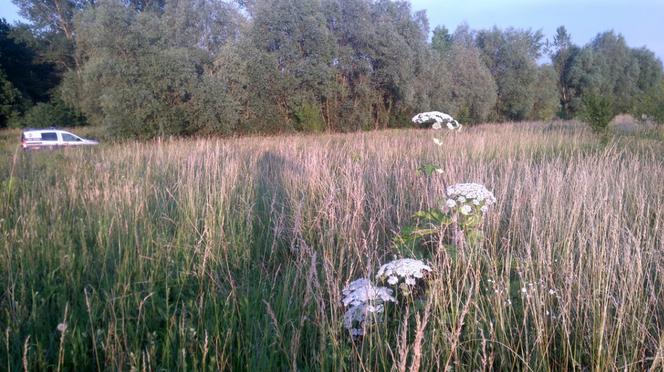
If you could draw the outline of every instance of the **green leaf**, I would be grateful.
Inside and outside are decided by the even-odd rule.
[[[429,177],[439,168],[437,165],[433,164],[423,164],[417,169],[418,173],[419,174],[423,174]]]

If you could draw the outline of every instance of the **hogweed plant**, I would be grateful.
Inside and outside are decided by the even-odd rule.
[[[431,124],[431,128],[437,131],[442,129],[444,124],[450,131],[461,131],[463,126],[456,120],[451,115],[437,111],[432,111],[430,112],[424,112],[416,115],[410,120],[415,124],[419,126]],[[434,135],[432,138],[435,144],[442,147],[443,142],[442,137]]]
[[[381,316],[386,315],[391,318],[395,318],[395,313],[385,314],[385,304],[390,303],[397,303],[399,298],[406,308],[411,305],[414,298],[413,294],[418,293],[420,289],[424,288],[424,282],[432,272],[431,267],[416,259],[405,258],[395,260],[381,266],[376,275],[376,280],[380,282],[396,288],[396,292],[390,288],[382,286],[377,286],[367,278],[360,278],[348,284],[342,291],[342,302],[346,310],[343,319],[343,324],[353,339],[358,339],[365,334],[374,325],[383,321]]]
[[[451,215],[451,223],[453,230],[453,237],[454,243],[457,247],[461,247],[468,241],[469,244],[477,244],[482,238],[482,233],[480,229],[483,216],[488,210],[490,206],[496,203],[496,197],[485,186],[477,183],[458,183],[450,186],[446,188],[446,199],[445,204],[442,209]]]
[[[453,185],[445,189],[446,201],[441,207],[433,210],[416,212],[415,216],[426,224],[405,228],[394,240],[402,244],[409,242],[414,242],[426,237],[440,235],[443,227],[452,226],[454,233],[454,244],[458,247],[464,246],[465,236],[479,237],[478,229],[482,215],[496,201],[494,195],[481,185],[471,183]],[[354,340],[364,335],[367,328],[381,319],[377,316],[385,314],[385,302],[398,302],[392,295],[392,289],[375,286],[369,279],[361,278],[350,283],[342,292],[344,296],[342,301],[346,310],[344,317],[344,325]],[[396,287],[396,295],[406,299],[406,314],[410,314],[408,306],[414,303],[416,294],[424,287],[424,279],[432,273],[432,268],[420,260],[402,257],[381,266],[376,276],[378,282]],[[450,130],[459,131],[462,126],[450,115],[436,111],[417,114],[412,119],[413,123],[420,125],[431,123],[434,130],[441,130],[444,124]],[[435,173],[442,174],[442,168],[429,164],[421,167],[419,171],[430,176]],[[434,143],[441,145],[443,140],[434,136]]]
[[[458,183],[444,188],[444,200],[439,207],[416,212],[414,216],[417,220],[416,225],[402,228],[401,233],[395,237],[394,242],[396,247],[401,250],[405,249],[414,252],[420,246],[433,243],[439,248],[446,248],[449,253],[454,253],[468,244],[475,245],[482,240],[481,225],[483,217],[491,205],[496,204],[496,198],[484,185],[477,183]],[[451,115],[434,111],[421,113],[412,118],[413,123],[420,125],[432,123],[432,129],[441,130],[444,123],[450,131],[458,131],[463,127]],[[427,176],[441,175],[445,172],[435,164],[426,164],[419,167],[418,172]],[[451,229],[452,239],[452,244],[445,244],[443,233]],[[434,136],[432,141],[440,147],[443,143],[442,139]]]
[[[430,112],[426,112],[420,113],[414,116],[411,120],[414,124],[423,125],[432,124],[432,129],[438,130],[442,129],[442,125],[445,124],[449,130],[461,130],[462,125],[457,122],[451,115],[436,111],[432,111]]]
[[[411,295],[415,290],[417,286],[423,284],[424,280],[432,273],[432,268],[419,260],[408,258],[394,260],[381,266],[376,276],[377,280],[381,282],[385,282],[390,285],[394,286],[398,289],[397,293],[401,293],[405,296]]]
[[[343,297],[342,302],[346,309],[343,320],[344,327],[348,330],[352,338],[356,339],[364,335],[366,330],[373,324],[381,321],[380,315],[384,312],[384,304],[387,302],[396,302],[392,289],[376,286],[368,279],[364,278],[360,278],[348,284],[342,291]]]

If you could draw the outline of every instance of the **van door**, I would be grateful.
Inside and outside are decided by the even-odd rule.
[[[76,145],[83,141],[82,139],[76,136],[66,132],[60,132],[62,139],[64,145]]]

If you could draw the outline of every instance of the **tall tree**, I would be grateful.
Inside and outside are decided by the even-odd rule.
[[[563,117],[568,117],[572,115],[572,109],[570,106],[572,99],[572,95],[571,88],[569,84],[569,76],[571,65],[580,48],[572,43],[571,36],[563,25],[557,28],[553,41],[553,48],[550,55],[557,77],[557,86],[559,94],[561,113]]]
[[[534,105],[534,91],[537,80],[537,59],[541,56],[543,34],[539,31],[533,32],[529,30],[517,30],[510,28],[503,31],[495,27],[491,30],[483,30],[478,32],[475,40],[482,53],[483,59],[495,80],[498,88],[498,101],[496,107],[497,118],[511,120],[522,120],[528,118]]]
[[[54,71],[54,67],[50,64],[41,62],[34,48],[39,44],[32,35],[24,32],[24,28],[20,26],[15,27],[8,24],[4,19],[0,19],[0,96],[1,114],[0,126],[7,126],[9,117],[18,117],[32,104],[48,100],[51,92],[57,83]]]
[[[432,49],[442,55],[446,55],[451,49],[453,44],[453,38],[448,29],[444,26],[437,26],[433,31],[431,43]]]
[[[537,78],[533,92],[534,96],[534,100],[533,107],[528,119],[537,120],[551,120],[560,110],[560,94],[558,88],[558,76],[554,67],[550,65],[545,65],[537,67]]]
[[[637,87],[637,83],[639,76],[639,67],[632,55],[630,48],[627,45],[623,36],[611,31],[597,34],[594,40],[589,44],[596,56],[595,62],[600,71],[602,91],[611,95],[614,103],[618,112],[629,112],[633,106],[633,102],[632,97],[635,97],[638,92]]]
[[[466,24],[458,27],[454,34],[444,38],[452,43],[449,47],[445,46],[442,54],[432,41],[432,47],[435,51],[429,63],[429,72],[421,77],[424,82],[426,96],[428,100],[424,101],[422,109],[431,110],[440,110],[451,114],[463,123],[478,123],[486,120],[496,103],[496,84],[490,72],[481,59],[480,50],[473,44],[473,35]]]
[[[282,129],[301,129],[310,124],[322,130],[323,115],[321,105],[332,81],[333,40],[327,28],[321,4],[318,0],[264,0],[256,3],[254,10],[253,26],[251,38],[257,50],[264,54],[263,62],[273,63],[268,69],[251,65],[249,69],[260,69],[260,73],[268,73],[263,78],[273,82],[269,90],[282,120],[288,127]]]
[[[194,28],[203,26],[197,23],[188,25],[174,24],[168,15],[170,3],[166,4],[165,12],[150,11],[138,12],[117,1],[110,0],[101,2],[94,7],[84,11],[76,23],[77,45],[80,55],[85,57],[85,63],[78,74],[69,73],[63,87],[63,95],[69,103],[75,104],[95,123],[105,125],[117,133],[139,137],[148,137],[197,132],[213,132],[230,134],[234,128],[236,109],[232,98],[227,94],[225,86],[211,76],[212,53],[199,45],[190,45],[192,34],[196,40],[202,33]]]

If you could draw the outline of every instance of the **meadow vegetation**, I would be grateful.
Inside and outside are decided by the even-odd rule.
[[[92,148],[29,152],[17,150],[14,132],[2,132],[4,161],[0,163],[0,367],[7,370],[89,369],[192,370],[404,370],[408,368],[472,370],[512,369],[527,370],[637,370],[664,368],[664,259],[664,144],[660,136],[629,133],[602,142],[584,126],[569,122],[510,124],[483,124],[442,136],[442,146],[433,145],[430,130],[400,130],[311,136],[181,139],[105,144]],[[492,191],[498,201],[484,216],[482,240],[453,251],[432,241],[418,255],[433,269],[426,282],[425,299],[412,308],[386,303],[383,321],[355,341],[343,326],[342,289],[357,277],[373,278],[381,264],[406,255],[393,242],[404,226],[413,225],[415,212],[444,206],[444,185],[478,181]],[[437,164],[441,171],[427,176],[416,170],[424,164]]]
[[[664,71],[660,59],[651,50],[629,46],[623,36],[613,31],[600,32],[584,45],[576,45],[563,25],[549,41],[541,30],[511,28],[474,29],[464,24],[451,31],[443,25],[430,25],[426,11],[415,11],[408,1],[378,0],[65,0],[13,0],[28,23],[11,25],[0,19],[0,128],[90,125],[103,127],[115,137],[144,139],[176,135],[218,135],[339,132],[400,127],[416,112],[436,110],[451,114],[462,123],[549,120],[555,117],[598,119],[596,95],[602,94],[601,111],[610,117],[626,112],[644,121],[664,123]]]

